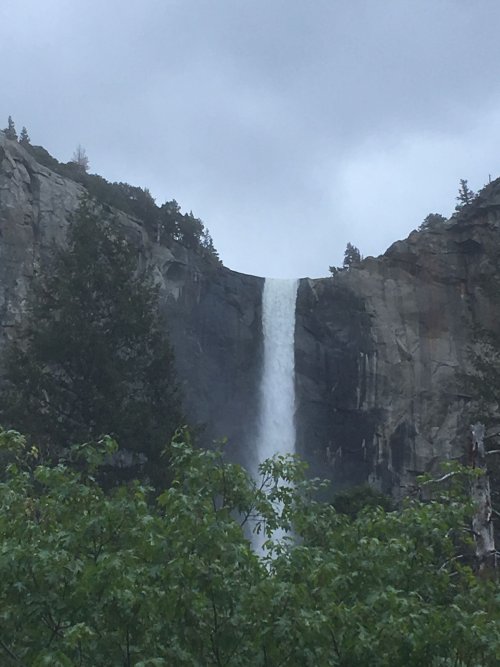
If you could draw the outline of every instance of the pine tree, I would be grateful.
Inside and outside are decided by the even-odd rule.
[[[339,272],[349,270],[351,266],[359,263],[362,259],[359,249],[355,246],[348,241],[344,254],[343,267],[329,266],[329,271],[334,278]]]
[[[468,187],[468,181],[465,179],[460,179],[460,185],[458,195],[456,198],[458,202],[456,206],[456,210],[459,211],[465,207],[470,205],[476,196],[474,192]]]
[[[12,345],[6,361],[9,386],[0,403],[0,418],[3,423],[29,434],[42,447],[52,443],[61,448],[69,443],[94,440],[104,433],[114,435],[129,452],[147,457],[146,470],[152,479],[158,479],[161,451],[182,421],[172,353],[165,331],[165,325],[158,314],[158,292],[148,271],[138,274],[136,253],[89,199],[81,201],[70,229],[67,249],[57,250],[52,265],[36,289],[28,321],[20,340]]]
[[[28,132],[25,126],[23,126],[20,135],[19,139],[19,143],[24,146],[29,146],[31,142],[29,137]]]
[[[11,140],[16,140],[16,142],[18,138],[17,133],[15,128],[15,124],[11,116],[9,114],[8,121],[8,126],[4,130],[6,137]]]
[[[348,241],[344,255],[343,268],[346,269],[350,268],[354,264],[358,264],[361,260],[361,255],[359,249]]]

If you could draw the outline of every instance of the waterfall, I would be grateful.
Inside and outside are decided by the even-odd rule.
[[[298,280],[266,279],[263,292],[262,309],[262,319],[264,354],[263,371],[260,392],[260,419],[257,446],[257,453],[259,462],[276,454],[295,453],[295,426],[294,419],[295,401],[294,342],[295,320],[295,306]]]
[[[265,279],[262,302],[262,322],[264,355],[262,377],[260,391],[260,410],[256,451],[257,464],[276,454],[295,453],[295,370],[294,353],[295,309],[298,280]],[[253,539],[254,547],[262,546],[263,539],[260,534]]]

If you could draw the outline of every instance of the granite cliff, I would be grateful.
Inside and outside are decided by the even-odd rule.
[[[187,415],[191,422],[200,426],[202,437],[207,441],[224,437],[238,444],[238,453],[233,455],[246,463],[252,435],[246,425],[256,422],[260,350],[260,318],[262,279],[241,274],[212,264],[204,257],[176,242],[167,247],[151,239],[141,221],[117,211],[113,211],[124,235],[136,246],[140,262],[152,264],[161,292],[161,306],[164,311],[176,357],[176,363]],[[0,131],[0,358],[6,342],[15,332],[22,320],[33,282],[47,264],[55,244],[64,244],[68,223],[84,190],[82,186],[51,171],[38,163],[16,142],[6,140]]]
[[[441,459],[463,457],[469,442],[469,428],[476,409],[465,387],[464,375],[470,372],[470,352],[478,330],[498,333],[500,305],[500,182],[494,182],[485,188],[472,205],[445,223],[423,231],[413,231],[406,240],[394,243],[382,257],[365,259],[359,266],[332,279],[304,280],[299,295],[296,348],[298,449],[314,461],[316,470],[328,469],[338,486],[369,480],[383,490],[399,495],[414,482],[416,475],[433,469]]]
[[[333,278],[301,280],[297,303],[296,339],[297,449],[310,461],[314,472],[334,479],[337,487],[367,481],[397,495],[420,472],[432,468],[439,459],[461,455],[467,441],[470,399],[464,391],[461,373],[468,365],[468,349],[477,326],[495,331],[500,310],[500,184],[493,183],[458,217],[394,244],[382,257],[368,259]],[[204,427],[204,439],[228,436],[234,457],[245,463],[251,462],[261,362],[261,298],[263,279],[211,265],[205,258],[173,241],[168,247],[154,242],[139,220],[116,211],[118,223],[137,249],[141,261],[152,264],[158,281],[189,418]],[[18,143],[7,140],[0,132],[0,353],[22,319],[31,286],[45,266],[55,244],[64,244],[67,225],[83,188],[40,165]]]

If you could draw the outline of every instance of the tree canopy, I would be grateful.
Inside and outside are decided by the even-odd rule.
[[[55,249],[51,265],[34,285],[34,293],[25,326],[10,348],[6,361],[8,386],[0,402],[0,412],[3,422],[28,433],[38,444],[60,448],[70,443],[96,439],[105,432],[119,437],[125,450],[147,456],[150,474],[154,474],[161,451],[181,422],[180,403],[173,365],[173,357],[166,333],[166,325],[159,314],[158,292],[150,271],[138,269],[136,252],[120,233],[118,226],[87,198],[82,200],[69,229],[67,247]]]
[[[197,450],[180,435],[171,446],[173,485],[157,495],[155,504],[147,503],[148,489],[135,482],[105,493],[95,482],[97,468],[116,448],[108,437],[96,445],[73,446],[56,466],[39,463],[37,452],[17,433],[0,431],[0,450],[8,463],[0,489],[0,615],[0,650],[4,664],[105,667],[110,665],[147,666],[322,667],[497,667],[500,657],[500,600],[494,582],[476,577],[461,555],[467,545],[465,532],[471,509],[452,488],[426,504],[411,499],[396,512],[370,506],[351,518],[314,499],[319,483],[305,480],[303,463],[289,457],[278,457],[261,465],[261,478],[257,483],[239,466],[225,462],[219,451]],[[248,539],[248,525],[266,532],[266,551],[256,555]],[[278,528],[285,537],[274,538],[271,530]]]

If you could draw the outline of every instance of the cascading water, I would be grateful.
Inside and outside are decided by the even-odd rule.
[[[295,450],[295,374],[294,351],[295,310],[298,280],[265,279],[262,303],[262,318],[264,357],[262,378],[260,392],[260,415],[256,451],[257,462],[255,468],[256,475],[258,463],[277,454],[293,454]],[[261,535],[255,535],[253,541],[255,549],[261,547],[264,540]]]

